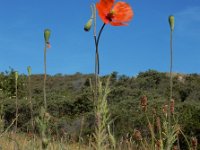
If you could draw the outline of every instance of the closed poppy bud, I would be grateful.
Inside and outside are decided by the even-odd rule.
[[[50,44],[49,39],[51,34],[51,30],[50,29],[46,29],[44,30],[44,34],[45,44],[46,44],[48,48],[50,48]]]
[[[48,43],[49,41],[50,36],[51,32],[49,29],[45,29],[44,32],[45,43]]]
[[[18,72],[16,70],[15,75],[15,80],[18,80]]]
[[[31,73],[31,67],[29,66],[27,68],[28,74],[30,77]]]
[[[92,26],[93,19],[91,19],[93,18],[89,19],[87,23],[85,24],[84,29],[84,30],[88,32],[91,28]]]
[[[171,30],[172,31],[174,31],[174,25],[175,19],[173,15],[172,15],[170,16],[169,17],[169,22]]]

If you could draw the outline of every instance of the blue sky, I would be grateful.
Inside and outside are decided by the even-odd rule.
[[[87,33],[82,29],[90,16],[90,4],[98,2],[94,0],[75,0],[77,1],[61,0],[56,1],[52,0],[1,0],[0,13],[1,22],[0,25],[0,71],[8,70],[11,67],[18,71],[26,74],[27,66],[31,65],[33,74],[43,73],[43,49],[44,45],[43,32],[45,28],[49,28],[53,31],[50,40],[52,48],[47,50],[47,74],[53,74],[59,73],[66,74],[72,74],[77,72],[86,73],[93,73],[94,69],[94,54],[95,50],[92,32]],[[107,25],[103,32],[99,47],[101,68],[101,74],[108,74],[114,71],[131,76],[136,75],[141,71],[145,71],[149,69],[153,69],[164,72],[169,71],[169,31],[168,16],[172,14],[175,16],[174,47],[174,66],[173,71],[183,73],[200,73],[200,0],[169,0],[165,1],[159,0],[124,0],[131,5],[134,11],[135,15],[129,26],[123,27],[115,27]],[[103,24],[97,15],[97,30]]]

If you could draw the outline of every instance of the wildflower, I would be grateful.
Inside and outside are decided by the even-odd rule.
[[[157,140],[156,143],[156,150],[161,150],[163,146],[163,143],[161,139],[159,140]]]
[[[30,76],[32,71],[30,66],[27,67],[28,75]]]
[[[140,104],[143,111],[146,111],[147,109],[147,97],[146,96],[142,96],[140,99]]]
[[[164,115],[165,113],[166,118],[167,116],[167,110],[168,112],[167,108],[168,110],[168,105],[166,103],[163,107],[163,110],[162,108]]]
[[[174,106],[175,104],[174,99],[171,99],[170,104],[170,110],[171,114],[174,114]]]
[[[152,110],[154,116],[155,114],[155,117],[157,113],[156,108],[155,106]]]
[[[173,150],[179,150],[178,145],[174,145],[173,148]]]
[[[18,72],[16,70],[15,75],[15,79],[17,82],[18,78]]]
[[[97,126],[99,124],[101,124],[101,118],[102,118],[99,112],[98,114],[97,112],[96,117],[96,122]]]
[[[191,139],[192,147],[194,150],[197,149],[198,141],[196,137],[192,137]]]
[[[135,128],[133,135],[134,139],[138,141],[142,141],[142,136],[140,131],[136,129]]]
[[[149,128],[150,132],[153,132],[154,131],[153,126],[151,123],[148,123],[148,130]]]
[[[161,124],[160,117],[157,117],[156,120],[156,125],[159,131],[161,131]]]
[[[133,15],[133,11],[129,4],[128,4],[124,2],[120,1],[115,4],[114,5],[115,0],[100,0],[96,5],[97,10],[100,17],[105,24],[107,24],[109,23],[114,26],[121,26],[128,25],[127,22],[129,22],[132,18],[134,14]]]

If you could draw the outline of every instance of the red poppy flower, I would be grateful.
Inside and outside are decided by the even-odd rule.
[[[111,25],[116,26],[121,26],[128,25],[127,22],[128,22],[132,19],[133,15],[133,11],[129,4],[128,4],[124,2],[120,1],[114,4],[115,0],[100,0],[96,5],[97,10],[100,17],[103,21],[106,24],[110,23]]]

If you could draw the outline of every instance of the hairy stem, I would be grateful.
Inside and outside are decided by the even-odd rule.
[[[18,81],[16,78],[15,83],[15,90],[16,94],[15,92],[16,96],[16,114],[15,118],[16,116],[15,127],[15,132],[16,134],[18,123],[18,89],[17,88],[18,82],[16,81]]]
[[[30,109],[31,119],[32,131],[34,134],[35,127],[33,117],[33,108],[32,99],[31,86],[31,77],[32,76],[28,75],[28,82],[29,96]]]
[[[169,119],[168,132],[169,133],[173,132],[170,130],[172,130],[171,127],[171,113],[170,108],[171,102],[173,95],[173,78],[172,74],[173,64],[173,42],[172,44],[173,40],[172,38],[173,36],[173,30],[171,30],[170,33],[170,93],[168,109],[169,114],[168,121]],[[171,144],[169,139],[168,138],[167,145],[167,150],[170,150],[172,145]]]
[[[47,46],[45,43],[44,54],[44,83],[43,87],[44,95],[44,104],[45,112],[47,110],[47,106],[46,97],[46,56]]]
[[[172,94],[173,90],[173,85],[172,74],[173,60],[173,50],[172,37],[173,32],[171,30],[170,35],[170,101],[171,101],[173,94],[172,96],[173,92]]]

